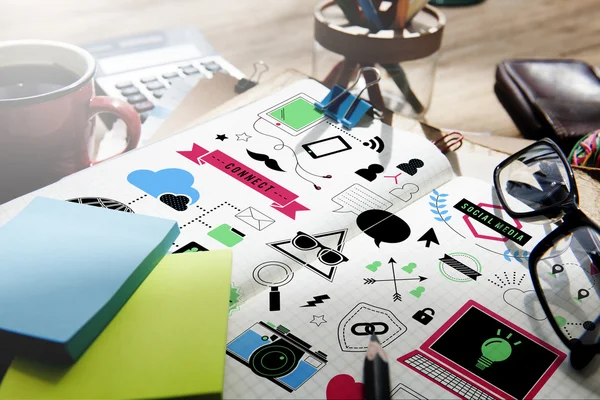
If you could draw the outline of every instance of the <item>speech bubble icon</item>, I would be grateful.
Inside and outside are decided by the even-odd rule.
[[[377,247],[383,242],[390,243],[399,243],[407,239],[410,235],[411,231],[409,225],[399,217],[387,211],[374,209],[363,212],[358,216],[356,222],[358,226],[364,233],[373,238]]]
[[[341,207],[333,212],[340,212],[338,213],[352,212],[358,215],[361,213],[371,209],[380,209],[385,210],[391,207],[393,204],[389,201],[359,184],[354,184],[332,198],[332,201]]]

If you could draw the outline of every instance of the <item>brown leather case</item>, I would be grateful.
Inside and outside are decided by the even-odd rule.
[[[568,153],[580,138],[593,131],[600,128],[600,78],[593,67],[583,62],[575,60],[508,60],[500,63],[496,71],[495,93],[502,104],[524,137],[533,140],[549,137],[559,144],[563,150]]]

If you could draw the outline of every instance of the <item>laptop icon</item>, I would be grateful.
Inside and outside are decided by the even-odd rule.
[[[518,399],[533,398],[565,359],[567,355],[479,304],[470,300],[456,313],[418,349],[398,358],[399,362],[452,393],[464,399]]]

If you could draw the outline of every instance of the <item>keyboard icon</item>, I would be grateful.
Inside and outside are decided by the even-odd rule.
[[[495,398],[476,387],[422,354],[417,352],[399,361],[450,391],[465,399],[474,400],[495,400]]]

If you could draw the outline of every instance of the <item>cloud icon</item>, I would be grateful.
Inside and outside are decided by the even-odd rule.
[[[177,196],[172,194],[164,194],[160,196],[159,200],[165,204],[178,211],[183,211],[187,210],[190,199],[186,196],[182,195]]]
[[[171,169],[165,169],[154,172],[149,170],[137,170],[130,173],[127,178],[128,182],[140,189],[149,195],[161,200],[162,202],[179,211],[184,211],[188,205],[194,204],[200,197],[199,192],[193,188],[194,178],[192,174],[187,171],[180,169],[173,168]]]
[[[504,301],[509,305],[525,314],[531,318],[538,321],[542,321],[546,319],[546,316],[534,290],[523,291],[517,288],[512,288],[505,291],[503,295]]]

